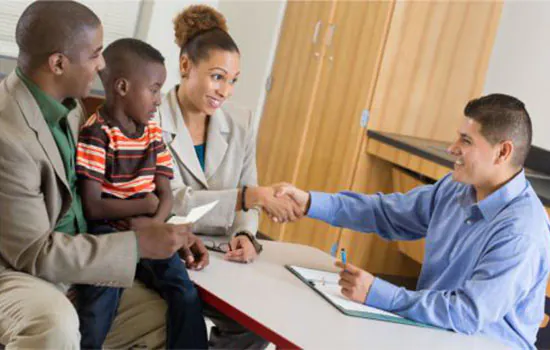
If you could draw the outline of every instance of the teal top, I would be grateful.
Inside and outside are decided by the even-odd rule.
[[[202,143],[204,144],[196,145],[194,146],[200,165],[203,171],[205,170],[205,155],[206,143]]]
[[[62,232],[73,235],[77,233],[86,232],[87,227],[80,196],[77,190],[77,179],[75,167],[76,151],[75,141],[72,136],[67,120],[67,116],[72,109],[76,107],[76,102],[70,98],[61,103],[45,93],[17,67],[16,73],[27,87],[35,99],[46,121],[59,150],[62,159],[73,199],[70,207],[67,213],[60,219],[55,228],[55,231]]]

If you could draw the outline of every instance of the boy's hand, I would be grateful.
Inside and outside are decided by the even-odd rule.
[[[145,229],[153,225],[163,223],[151,217],[145,216],[139,216],[137,217],[133,217],[129,219],[127,219],[128,223],[130,229],[136,231],[136,230]]]
[[[146,202],[147,210],[148,210],[148,214],[153,215],[156,213],[159,205],[159,199],[154,193],[150,192],[143,198]]]

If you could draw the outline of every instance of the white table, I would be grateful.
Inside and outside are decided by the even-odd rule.
[[[446,331],[359,318],[344,315],[286,269],[285,264],[324,269],[333,269],[333,257],[317,249],[302,245],[278,242],[262,241],[264,250],[259,259],[252,264],[243,264],[227,262],[220,253],[210,252],[210,265],[203,271],[190,271],[191,278],[196,283],[203,300],[281,348],[330,349],[353,349],[357,348],[390,349],[494,349],[502,349],[503,345],[485,337],[477,336],[467,336]]]

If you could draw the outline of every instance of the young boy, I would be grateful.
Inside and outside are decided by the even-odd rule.
[[[82,127],[77,148],[77,172],[86,217],[90,226],[89,231],[96,234],[107,234],[118,230],[141,227],[166,220],[170,214],[173,200],[170,187],[170,180],[173,176],[171,158],[162,139],[161,129],[152,119],[161,100],[160,91],[166,77],[163,55],[151,46],[136,39],[122,39],[112,43],[103,52],[107,67],[99,73],[107,95],[105,103]],[[164,260],[140,259],[136,269],[136,277],[148,287],[158,292],[168,302],[166,348],[207,348],[206,328],[198,295],[179,256],[175,254],[172,258]],[[77,307],[80,319],[81,343],[82,348],[101,348],[112,323],[123,290],[118,288],[80,285],[77,290],[78,296]]]

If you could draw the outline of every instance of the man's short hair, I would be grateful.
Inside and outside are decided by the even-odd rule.
[[[481,125],[481,134],[493,145],[503,141],[509,140],[514,144],[515,150],[512,160],[512,164],[518,166],[523,166],[529,152],[532,140],[532,125],[530,117],[523,102],[516,98],[505,94],[491,94],[480,98],[469,101],[464,110],[464,115],[469,118],[473,119]]]
[[[140,40],[132,38],[126,38],[117,40],[112,43],[104,50],[103,55],[105,62],[105,68],[99,74],[106,90],[110,89],[110,84],[119,78],[123,78],[130,79],[133,74],[142,74],[144,65],[148,63],[155,63],[164,64],[165,59],[161,53],[152,46]]]
[[[76,59],[81,40],[81,35],[85,29],[95,28],[101,25],[101,21],[94,12],[79,2],[63,0],[65,1],[37,1],[30,4],[24,11],[18,21],[16,28],[16,41],[20,51],[19,56],[19,63],[28,68],[33,69],[45,63],[50,55],[56,53],[62,53],[72,59]]]

